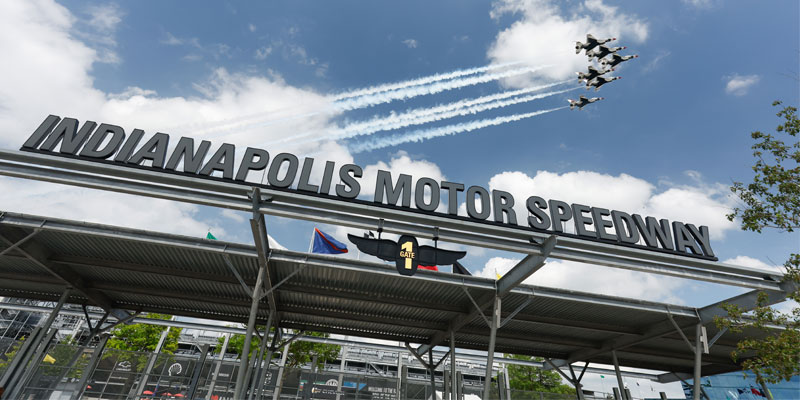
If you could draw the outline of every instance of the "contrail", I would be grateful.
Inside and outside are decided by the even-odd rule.
[[[387,137],[378,138],[365,142],[356,144],[349,147],[350,151],[354,154],[388,147],[410,142],[418,142],[437,137],[467,132],[491,126],[499,125],[524,119],[567,108],[567,106],[560,107],[532,112],[463,123],[434,128],[416,130],[409,133]]]
[[[449,111],[417,116],[412,118],[396,118],[390,117],[382,123],[360,129],[346,130],[342,133],[329,139],[332,140],[345,139],[357,136],[368,135],[376,132],[392,130],[414,125],[419,125],[465,115],[474,114],[490,110],[532,101],[578,89],[581,87],[513,98],[507,100],[501,100],[459,108]]]
[[[367,107],[399,100],[407,100],[418,96],[434,94],[449,90],[466,87],[514,76],[533,72],[548,67],[549,65],[519,68],[511,70],[493,73],[484,74],[472,77],[459,78],[446,81],[408,87],[386,92],[371,94],[343,100],[334,103],[334,107],[341,111],[347,111],[355,109]]]
[[[418,96],[435,94],[445,91],[479,84],[536,71],[548,67],[548,65],[533,67],[527,67],[494,73],[475,76],[403,88],[391,91],[361,96],[334,102],[329,110],[323,110],[307,113],[300,116],[291,116],[275,120],[246,123],[220,130],[212,131],[217,136],[235,131],[242,132],[271,125],[279,121],[293,119],[297,119],[301,117],[307,118],[321,114],[329,114],[357,109],[391,102],[395,100],[407,100]],[[281,143],[282,141],[267,143],[270,144]]]
[[[310,140],[301,140],[299,144],[311,141],[334,140],[369,134],[384,130],[398,129],[402,127],[424,123],[466,114],[452,114],[453,111],[509,98],[549,88],[571,82],[571,79],[559,82],[503,92],[471,99],[467,99],[442,105],[414,109],[401,114],[393,114],[389,116],[376,116],[369,120],[351,123],[341,128],[324,131],[314,131],[306,132],[296,136],[286,138],[272,143],[296,142],[301,139],[310,136],[319,136]],[[523,101],[529,101],[563,92],[554,92],[540,97],[530,98]]]
[[[452,72],[437,74],[399,82],[379,85],[345,92],[332,97],[332,100],[336,101],[344,99],[356,97],[400,89],[406,87],[417,86],[444,80],[448,80],[465,76],[472,75],[520,64],[523,62],[512,62],[498,65],[492,65],[452,71]]]
[[[422,77],[405,81],[379,85],[350,91],[327,97],[330,102],[335,103],[341,100],[384,92],[396,90],[408,87],[424,85],[430,83],[462,77],[522,64],[522,62],[512,62],[502,64],[464,69]],[[274,110],[261,112],[197,124],[186,124],[172,127],[169,129],[180,132],[193,129],[195,134],[209,132],[213,133],[229,131],[234,129],[245,121],[274,116],[282,112],[288,111],[301,106],[289,106]],[[281,121],[301,118],[316,114],[320,112],[311,112],[298,115],[289,115],[264,121],[264,126]],[[334,110],[327,113],[338,111]]]

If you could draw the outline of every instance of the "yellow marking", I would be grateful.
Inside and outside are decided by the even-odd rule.
[[[401,244],[401,249],[400,256],[405,258],[405,269],[412,269],[412,260],[414,256],[413,249],[413,243],[409,241]]]

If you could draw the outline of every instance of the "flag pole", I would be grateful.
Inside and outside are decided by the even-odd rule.
[[[316,228],[315,226],[313,231],[312,229],[312,234],[310,240],[308,248],[307,253],[311,253],[313,246],[314,237],[316,232]]]

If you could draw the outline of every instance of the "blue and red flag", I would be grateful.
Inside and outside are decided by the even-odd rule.
[[[312,253],[331,254],[342,254],[348,252],[347,246],[333,238],[333,237],[315,228]]]

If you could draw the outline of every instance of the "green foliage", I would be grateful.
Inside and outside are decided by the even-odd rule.
[[[148,324],[131,324],[127,325],[122,325],[113,330],[111,338],[108,341],[106,347],[112,349],[140,352],[150,352],[154,351],[164,330],[168,329],[168,327]],[[182,328],[169,328],[170,330],[162,346],[161,353],[172,354],[178,347],[178,341]],[[158,314],[148,314],[147,318],[167,320],[171,319],[172,315]]]
[[[177,328],[146,324],[131,324],[120,326],[114,329],[106,345],[107,350],[103,354],[103,359],[116,357],[116,362],[129,361],[134,371],[143,371],[147,361],[147,355],[142,353],[152,353],[158,344],[162,333],[167,329],[169,330],[161,349],[161,353],[172,354],[178,347],[178,341],[182,328]],[[167,320],[171,319],[172,315],[160,314],[147,314],[148,318]]]
[[[726,217],[730,220],[741,218],[742,229],[759,232],[767,227],[790,233],[800,227],[800,141],[797,136],[800,131],[800,120],[797,115],[797,107],[785,106],[776,115],[785,120],[775,131],[786,134],[785,138],[756,131],[751,134],[756,143],[752,146],[755,163],[752,169],[755,173],[752,183],[746,185],[737,181],[730,189],[744,202],[744,207],[736,209]],[[800,307],[794,307],[790,313],[781,313],[770,307],[768,294],[764,292],[758,294],[757,306],[751,313],[734,304],[722,305],[729,315],[725,318],[716,318],[715,323],[720,328],[726,327],[735,332],[742,332],[746,329],[759,329],[767,335],[762,339],[747,338],[739,342],[732,354],[734,361],[741,360],[744,368],[754,371],[758,378],[775,384],[800,373]],[[793,284],[794,290],[787,295],[789,299],[800,302],[800,254],[793,253],[784,264],[786,271],[784,280],[790,288]],[[786,328],[782,330],[769,329],[768,325],[779,325]],[[782,102],[776,101],[772,106],[779,106]]]
[[[2,376],[2,372],[5,371],[13,360],[16,354],[19,350],[21,346],[28,337],[23,337],[6,351],[3,358],[0,358],[0,376]]]
[[[538,392],[571,394],[575,393],[575,389],[571,386],[564,384],[558,372],[550,370],[545,370],[537,367],[508,364],[507,368],[509,376],[509,383],[512,390],[520,390]],[[542,361],[529,356],[514,355],[509,358],[528,361]]]
[[[289,347],[289,351],[287,358],[286,367],[290,369],[296,368],[306,364],[311,363],[315,356],[317,357],[317,367],[322,367],[326,361],[331,361],[336,359],[340,352],[341,347],[337,345],[317,343],[295,340]],[[229,339],[227,352],[231,352],[241,354],[244,342],[244,335],[236,334]],[[260,340],[257,335],[254,335],[251,341],[250,354],[251,357],[256,355],[260,344]],[[329,334],[314,332],[305,332],[304,335],[319,337],[328,337]],[[225,338],[221,337],[218,340],[218,346],[213,350],[217,354],[221,349]],[[279,347],[274,357],[279,358],[283,349]],[[288,334],[294,335],[297,331],[292,331]]]
[[[787,139],[795,142],[787,142],[771,134],[766,134],[759,131],[754,132],[750,135],[756,142],[752,147],[756,162],[752,168],[755,173],[752,183],[745,185],[740,182],[735,182],[731,189],[746,205],[742,208],[735,208],[733,213],[727,216],[730,221],[740,216],[743,229],[759,232],[764,228],[775,228],[791,232],[800,226],[800,142],[796,139],[800,131],[800,120],[797,115],[797,108],[788,106],[777,113],[778,117],[784,118],[785,122],[777,127],[776,131],[788,135]],[[778,106],[782,102],[776,101],[772,106]]]

